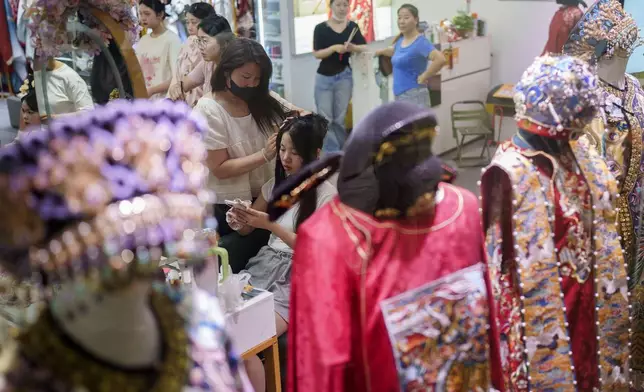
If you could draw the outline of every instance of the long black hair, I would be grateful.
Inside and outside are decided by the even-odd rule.
[[[255,41],[245,38],[237,38],[231,42],[223,52],[211,80],[212,92],[219,92],[229,90],[228,83],[233,71],[248,63],[255,63],[260,67],[261,75],[256,94],[247,102],[250,113],[264,135],[272,134],[274,127],[280,125],[286,114],[282,105],[270,95],[269,84],[273,70],[272,63],[261,44]]]
[[[303,116],[299,116],[294,113],[294,117],[288,117],[283,123],[278,132],[276,140],[276,144],[278,151],[281,149],[281,141],[284,134],[288,133],[290,137],[296,152],[302,159],[302,165],[303,167],[318,159],[318,154],[322,147],[328,128],[328,121],[323,117],[317,114],[310,114]],[[317,207],[317,191],[306,192],[299,202],[299,208],[296,218],[296,228],[312,215],[315,211]],[[287,176],[286,172],[280,159],[276,159],[274,190],[279,188],[279,185],[283,183]]]
[[[211,4],[204,2],[197,2],[186,7],[185,12],[189,13],[199,20],[202,20],[212,15],[216,15],[215,10]]]
[[[35,88],[33,87],[34,81],[34,77],[33,72],[29,66],[28,70],[28,74],[26,82],[28,86],[27,91],[25,95],[21,97],[21,103],[26,103],[30,110],[37,112],[39,111],[38,106],[37,96]]]
[[[139,4],[142,4],[152,9],[157,15],[162,14],[162,17],[164,20],[167,15],[166,10],[166,6],[168,6],[171,4],[171,0],[166,0],[164,5],[160,0],[139,0]]]
[[[198,28],[203,30],[207,34],[212,37],[214,37],[221,33],[226,32],[233,32],[230,25],[226,18],[220,15],[214,14],[203,19],[198,26]]]
[[[126,95],[127,96],[119,98],[129,98],[133,97],[133,89],[125,61],[119,48],[114,39],[110,39],[107,53],[102,51],[95,59],[90,76],[90,83],[92,96],[95,103],[102,105],[107,103],[113,90],[118,88],[117,78],[121,79]],[[115,75],[109,61],[109,56],[112,57],[118,69],[119,74]]]

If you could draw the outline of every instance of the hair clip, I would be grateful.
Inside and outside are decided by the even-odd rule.
[[[297,173],[287,178],[288,179],[275,190],[269,202],[269,218],[273,221],[277,219],[298,202],[305,193],[315,188],[336,172],[339,168],[343,154],[339,152],[326,155],[325,157],[306,166]]]
[[[395,154],[398,148],[413,145],[419,142],[427,140],[431,141],[435,137],[436,131],[436,127],[425,127],[418,129],[413,129],[411,132],[403,134],[393,140],[389,140],[382,143],[375,157],[375,163],[380,164],[387,157]]]

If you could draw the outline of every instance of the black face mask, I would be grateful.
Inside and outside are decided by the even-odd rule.
[[[258,90],[258,86],[254,87],[241,87],[236,84],[231,77],[230,82],[230,89],[231,93],[246,102],[247,102],[254,98]]]

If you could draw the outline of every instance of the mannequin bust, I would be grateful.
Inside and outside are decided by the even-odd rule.
[[[375,108],[352,132],[344,149],[338,177],[338,197],[321,208],[298,229],[293,262],[288,354],[289,368],[289,390],[345,392],[427,390],[487,391],[501,388],[499,349],[495,325],[489,315],[491,294],[487,289],[482,262],[483,246],[477,200],[473,193],[442,181],[450,180],[440,159],[433,154],[431,148],[437,125],[434,112],[406,102],[395,102]],[[313,189],[337,167],[338,156],[327,155],[286,179],[273,193],[269,202],[269,215],[273,220],[295,203],[300,195]],[[314,311],[317,302],[334,309],[333,315]],[[474,270],[474,281],[460,280],[470,270]]]
[[[16,187],[0,186],[0,231],[26,233],[21,236],[0,236],[0,265],[22,282],[32,279],[44,297],[44,308],[33,323],[22,330],[15,340],[3,347],[0,368],[7,390],[49,390],[52,384],[59,391],[167,391],[171,392],[212,390],[228,392],[247,390],[244,373],[223,325],[225,319],[215,298],[199,288],[185,290],[172,288],[159,281],[161,257],[188,259],[208,276],[209,241],[194,234],[202,227],[210,197],[205,188],[207,172],[204,168],[205,149],[201,142],[202,122],[193,118],[190,108],[185,104],[115,101],[103,107],[80,114],[69,120],[58,120],[41,132],[32,134],[0,151],[0,184],[16,183],[18,176],[24,180]]]
[[[74,283],[62,285],[51,303],[52,315],[63,331],[74,338],[76,342],[97,357],[126,368],[131,367],[137,368],[150,366],[161,357],[160,332],[155,316],[149,306],[149,296],[152,288],[150,282],[133,282],[130,286],[116,292],[104,295],[100,302],[92,301],[76,297],[76,288]],[[78,317],[68,317],[78,310],[81,306],[85,307],[83,315]],[[96,297],[99,293],[88,293],[90,297]]]
[[[627,374],[629,332],[628,303],[625,265],[614,223],[615,215],[610,197],[617,187],[604,161],[584,140],[575,140],[586,125],[594,118],[600,94],[596,78],[587,62],[568,56],[544,56],[535,60],[517,84],[515,97],[518,131],[512,140],[500,145],[491,164],[484,172],[481,181],[482,210],[488,265],[497,304],[497,322],[500,326],[501,351],[506,365],[503,372],[507,389],[535,391],[568,389],[573,384],[579,391],[606,390],[628,391],[627,380],[611,376]]]
[[[629,55],[624,50],[620,50],[611,58],[602,58],[598,61],[597,68],[597,75],[601,81],[617,88],[620,90],[624,90],[626,86],[626,69],[629,59]]]

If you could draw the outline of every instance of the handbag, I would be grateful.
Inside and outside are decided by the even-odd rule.
[[[382,75],[386,77],[390,76],[393,72],[393,67],[391,59],[391,57],[380,55],[378,60],[379,62],[379,70]]]

